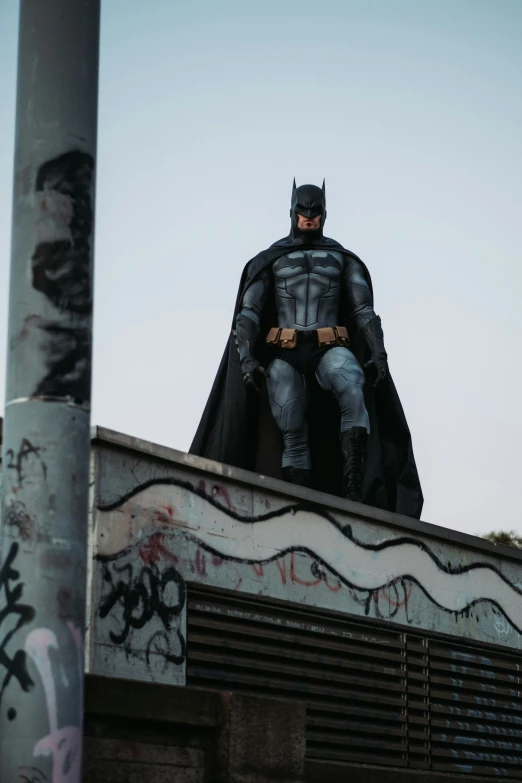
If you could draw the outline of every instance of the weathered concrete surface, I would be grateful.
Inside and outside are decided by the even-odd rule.
[[[301,704],[221,692],[204,691],[93,677],[88,677],[86,685],[86,733],[83,783],[219,783],[301,783],[304,779],[305,730],[305,706]]]
[[[306,704],[248,696],[237,693],[221,693],[222,712],[222,726],[217,747],[217,763],[212,777],[218,783],[269,783],[277,781],[281,783],[297,783],[304,778]]]
[[[186,647],[186,583],[214,586],[340,612],[348,616],[375,619],[398,626],[435,632],[520,650],[522,623],[522,553],[484,540],[272,480],[104,430],[96,430],[93,446],[92,550],[90,625],[90,671],[159,682],[184,683]]]
[[[294,702],[254,698],[237,694],[88,676],[86,680],[85,753],[82,783],[291,783],[412,783],[448,783],[457,779],[462,783],[491,783],[499,777],[444,773],[426,770],[385,768],[366,764],[357,765],[305,760],[304,736],[305,732],[303,704]]]
[[[86,682],[84,762],[83,769],[83,783],[169,783],[204,783],[207,763],[207,733],[217,733],[219,700],[216,693],[207,695],[184,688],[180,694],[177,689],[123,681],[89,677]]]

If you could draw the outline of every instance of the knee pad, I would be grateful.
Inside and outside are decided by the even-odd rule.
[[[272,414],[281,432],[294,432],[305,426],[306,400],[306,383],[304,377],[294,368],[282,360],[276,358],[269,366],[266,378],[270,406]]]
[[[337,394],[341,393],[343,388],[348,384],[363,387],[365,382],[364,373],[360,365],[353,354],[349,349],[341,347],[336,347],[329,350],[322,358],[317,368],[316,373],[317,381],[322,388],[328,391],[332,391]]]
[[[364,372],[352,352],[345,348],[337,347],[328,351],[323,357],[317,368],[316,376],[319,384],[322,388],[333,393],[338,401],[341,413],[341,432],[355,426],[364,427],[369,433],[369,419],[364,400]]]

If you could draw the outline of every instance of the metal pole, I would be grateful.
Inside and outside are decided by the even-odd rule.
[[[0,782],[5,783],[79,783],[81,776],[87,528],[92,324],[92,274],[100,0],[21,0],[20,20],[6,406],[4,426],[2,511],[0,535]]]

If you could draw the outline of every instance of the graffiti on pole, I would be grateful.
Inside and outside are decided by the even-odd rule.
[[[82,736],[81,715],[79,715],[78,725],[59,727],[58,712],[57,686],[51,662],[50,651],[60,649],[55,633],[47,628],[37,628],[28,635],[24,648],[33,661],[39,673],[45,694],[49,725],[49,733],[37,742],[33,751],[34,756],[50,756],[52,761],[52,783],[81,783],[81,740]],[[71,622],[67,624],[77,652],[78,670],[77,674],[80,681],[83,673],[83,641],[81,633]],[[62,683],[60,687],[68,687]]]
[[[35,609],[29,605],[22,602],[24,585],[20,580],[20,573],[15,567],[17,557],[20,545],[15,541],[11,545],[5,562],[0,570],[0,703],[11,681],[16,680],[23,691],[28,692],[34,685],[27,666],[27,655],[25,649],[16,649],[17,643],[17,636],[24,626],[29,625],[35,617]],[[16,716],[16,711],[11,707],[8,711],[8,720],[13,720]]]
[[[41,319],[38,325],[43,338],[42,349],[46,356],[47,373],[34,390],[34,396],[57,397],[71,397],[80,404],[90,399],[91,352],[91,335],[89,321],[92,310],[91,250],[93,226],[93,207],[92,200],[94,173],[94,159],[87,153],[75,150],[48,161],[40,167],[36,180],[36,191],[40,201],[40,238],[32,257],[32,282],[34,289],[39,290],[59,312],[74,317],[75,321],[72,325],[58,320],[48,321]]]

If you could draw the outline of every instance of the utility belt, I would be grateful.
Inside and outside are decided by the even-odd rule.
[[[342,326],[336,326],[332,327],[323,327],[316,330],[310,330],[304,331],[293,328],[271,328],[266,338],[266,343],[288,349],[294,349],[299,342],[310,342],[316,340],[318,347],[337,346],[343,346],[347,347],[349,344],[349,336],[346,328]]]

